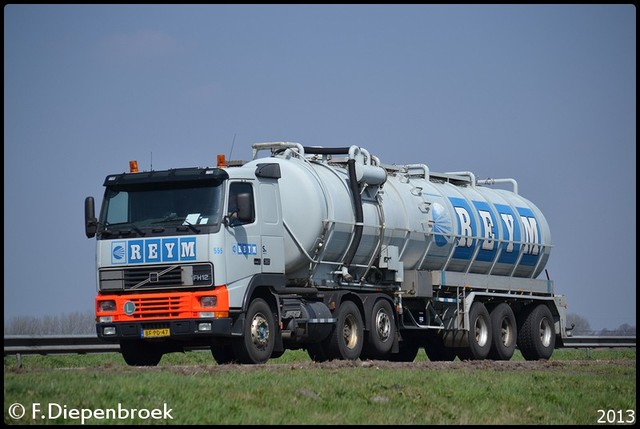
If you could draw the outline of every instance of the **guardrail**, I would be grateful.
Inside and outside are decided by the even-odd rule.
[[[9,335],[4,337],[4,355],[33,354],[47,355],[54,354],[75,354],[120,352],[120,347],[118,343],[106,343],[94,335]]]
[[[4,355],[37,354],[41,355],[66,354],[107,353],[120,352],[119,343],[106,343],[94,335],[9,335],[4,337]],[[636,336],[573,336],[564,338],[562,348],[588,348],[605,347],[609,348],[636,347]]]
[[[611,348],[620,347],[636,347],[636,336],[573,336],[571,337],[567,337],[563,339],[563,347],[578,348],[586,348],[607,347]]]

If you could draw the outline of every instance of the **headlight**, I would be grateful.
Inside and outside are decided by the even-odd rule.
[[[99,307],[100,311],[105,312],[111,312],[116,310],[116,304],[114,300],[105,300],[99,302]]]
[[[215,307],[217,303],[217,297],[215,296],[204,296],[200,297],[200,303],[201,307]]]

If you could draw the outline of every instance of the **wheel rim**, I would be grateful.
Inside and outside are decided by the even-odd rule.
[[[551,343],[552,333],[551,325],[550,324],[548,320],[549,319],[543,318],[540,324],[540,334],[541,342],[544,347],[549,347]]]
[[[512,344],[514,339],[514,333],[513,326],[508,318],[504,318],[501,324],[501,341],[504,346],[508,346]]]
[[[253,344],[258,348],[261,349],[265,348],[268,343],[270,334],[269,333],[269,326],[266,318],[260,313],[257,313],[253,319],[251,325],[251,336]]]
[[[384,310],[379,310],[376,315],[375,319],[375,323],[376,333],[380,339],[384,342],[388,340],[390,336],[391,330],[391,321],[388,314]]]
[[[355,317],[350,314],[345,318],[345,322],[343,328],[343,336],[345,343],[346,347],[350,349],[354,349],[358,343],[357,323]]]
[[[484,347],[488,341],[488,327],[486,322],[482,317],[477,317],[475,325],[475,334],[476,342],[480,347]]]

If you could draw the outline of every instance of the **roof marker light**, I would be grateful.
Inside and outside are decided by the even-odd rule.
[[[129,160],[130,173],[136,173],[139,171],[138,168],[138,164],[136,160],[131,160],[130,162]]]

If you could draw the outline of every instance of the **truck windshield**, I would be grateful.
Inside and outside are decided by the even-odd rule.
[[[100,217],[101,231],[108,230],[113,232],[132,229],[137,231],[149,228],[158,229],[166,227],[197,226],[214,226],[220,224],[222,199],[222,185],[209,183],[205,186],[190,183],[178,184],[174,183],[160,184],[156,183],[152,186],[116,187],[107,187],[105,194]]]

